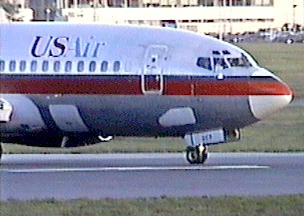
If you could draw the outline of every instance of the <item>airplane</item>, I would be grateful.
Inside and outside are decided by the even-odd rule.
[[[257,122],[286,106],[293,100],[293,91],[288,85],[268,70],[263,68],[245,51],[233,45],[211,37],[184,30],[167,28],[142,26],[57,23],[9,23],[0,25],[0,136],[1,142],[43,147],[72,147],[89,145],[111,140],[114,136],[133,137],[184,137],[186,145],[186,158],[190,164],[203,164],[208,157],[208,146],[240,140],[240,129]]]

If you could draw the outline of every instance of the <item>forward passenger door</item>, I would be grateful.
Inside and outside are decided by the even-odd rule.
[[[141,80],[142,86],[142,92],[145,94],[162,94],[163,92],[164,84],[163,77],[163,73],[164,65],[167,59],[168,47],[164,45],[151,45],[147,48],[146,53],[144,59],[144,64],[142,72],[142,76]]]

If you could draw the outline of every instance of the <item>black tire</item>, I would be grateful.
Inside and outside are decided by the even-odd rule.
[[[186,150],[186,155],[187,161],[191,164],[197,164],[199,162],[198,153],[198,149],[197,147],[189,146],[188,146]]]
[[[199,155],[199,147],[195,147],[189,146],[186,151],[186,157],[187,161],[191,164],[202,164],[207,160],[208,156],[208,151],[206,147],[205,148],[201,155]]]
[[[0,143],[0,162],[1,160],[3,151],[2,147],[2,143]]]
[[[189,150],[187,149],[186,155],[187,161],[191,164],[197,164],[198,162],[198,156],[197,151],[193,150]]]

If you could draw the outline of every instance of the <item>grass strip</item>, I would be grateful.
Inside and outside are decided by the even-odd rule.
[[[34,201],[24,202],[18,201],[0,202],[0,210],[1,216],[55,216],[91,216],[95,215],[110,216],[124,215],[141,216],[150,216],[154,215],[161,216],[183,216],[185,215],[190,216],[213,215],[222,216],[220,215],[235,216],[239,215],[254,216],[272,215],[281,216],[297,216],[304,215],[304,195],[295,195],[293,196],[281,196],[259,197],[228,197],[210,198],[206,197],[198,198],[169,198],[165,197],[159,198],[121,200],[107,199],[93,201],[84,199],[80,200],[64,201],[49,200],[41,201]]]

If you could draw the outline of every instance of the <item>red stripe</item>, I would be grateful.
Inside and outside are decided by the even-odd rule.
[[[288,95],[292,94],[290,88],[286,85],[282,83],[275,81],[277,82],[236,82],[238,83],[232,82],[222,82],[218,82],[209,84],[199,83],[197,86],[196,90],[196,94],[201,95],[257,95]]]
[[[0,80],[0,87],[1,93],[35,94],[87,94],[132,95],[142,95],[141,84],[139,80],[115,80],[111,81],[107,80],[73,80],[50,79],[48,80]],[[171,81],[166,84],[164,88],[164,95],[292,95],[292,91],[286,84],[276,81],[255,81],[251,82],[223,81],[215,81],[211,82],[201,81],[192,81]]]
[[[238,82],[234,81],[232,82],[220,81],[215,82],[195,82],[191,83],[179,82],[169,83],[167,86],[167,90],[164,94],[171,95],[192,95],[190,94],[199,95],[291,95],[293,94],[290,88],[285,84],[277,81],[267,82]]]

